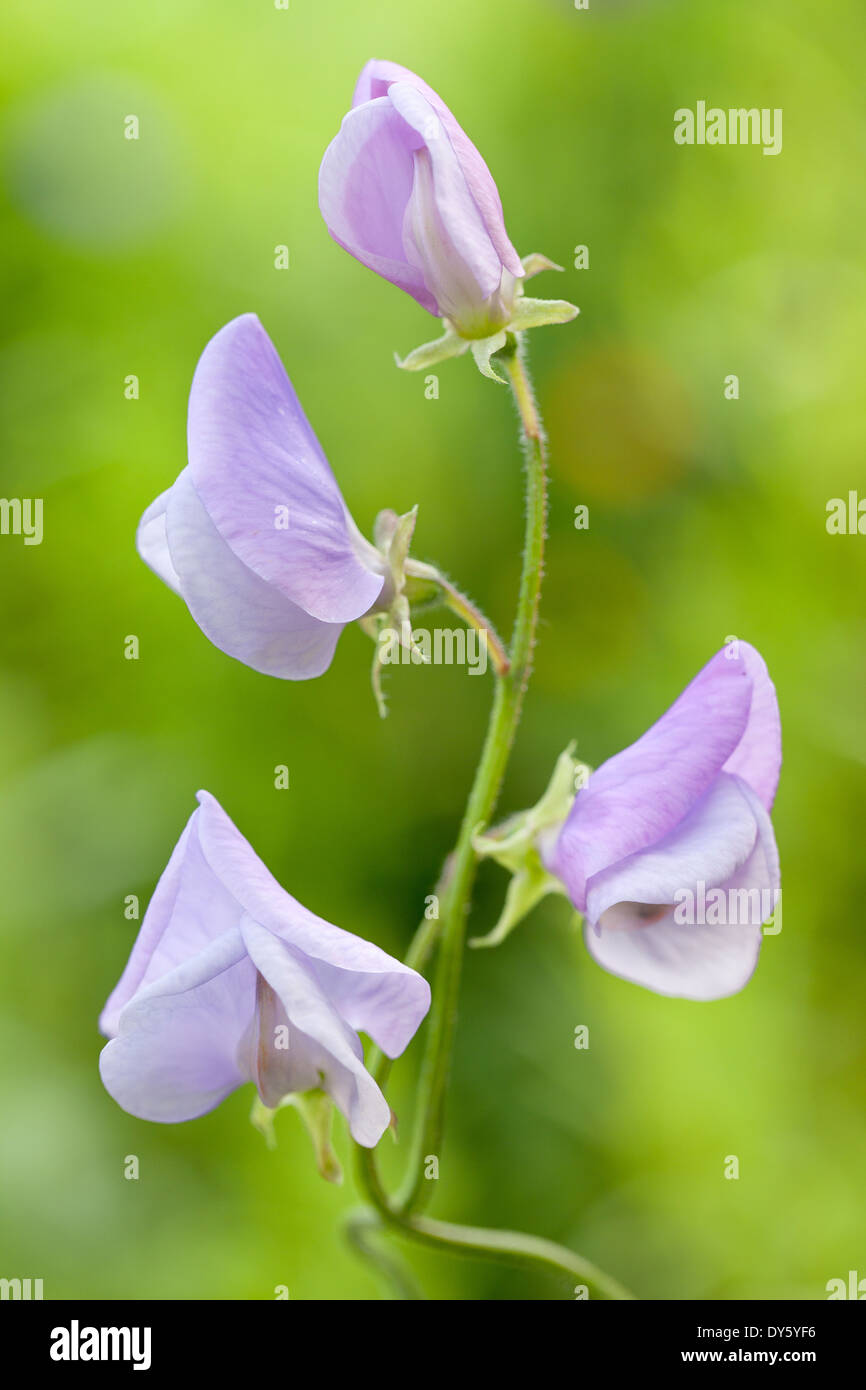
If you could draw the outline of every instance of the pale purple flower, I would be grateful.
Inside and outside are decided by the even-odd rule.
[[[280,887],[213,797],[200,791],[199,806],[192,815],[157,886],[125,970],[100,1019],[101,1030],[112,1039],[101,1053],[100,1070],[106,1089],[125,1110],[142,1119],[171,1123],[189,1120],[211,1110],[239,1085],[252,1080],[265,1106],[275,1108],[286,1095],[323,1088],[345,1116],[356,1142],[372,1148],[390,1123],[389,1105],[365,1067],[358,1029],[368,1033],[390,1058],[403,1052],[429,1008],[430,990],[425,979],[374,945],[315,916]]]
[[[779,861],[770,817],[781,764],[781,733],[776,694],[762,657],[750,644],[740,642],[718,652],[669,709],[638,741],[600,766],[578,792],[562,829],[541,851],[547,868],[563,882],[573,903],[585,916],[585,939],[592,956],[608,971],[663,994],[698,999],[716,999],[741,989],[755,969],[762,939],[762,923],[773,914],[779,891]]]
[[[516,285],[524,275],[524,267],[506,232],[499,193],[484,160],[440,97],[416,75],[396,63],[374,60],[364,67],[354,93],[352,108],[324,156],[319,179],[319,206],[333,239],[364,264],[414,297],[429,313],[446,318],[465,339],[484,339],[502,329],[512,316]]]
[[[138,529],[137,544],[142,558],[187,604],[196,622],[215,646],[258,671],[289,680],[319,676],[329,667],[342,628],[376,606],[385,585],[386,565],[376,549],[360,535],[276,351],[256,316],[248,313],[228,323],[208,344],[197,366],[190,394],[188,424],[188,467],[145,512]]]

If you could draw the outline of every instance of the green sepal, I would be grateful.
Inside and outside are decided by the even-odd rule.
[[[522,264],[525,272],[524,279],[528,279],[542,272],[550,270],[559,272],[563,272],[564,268],[551,260],[541,253],[530,253],[522,258]]]
[[[486,936],[470,939],[468,945],[474,948],[491,947],[501,944],[511,932],[532,910],[542,898],[552,893],[564,893],[563,885],[557,878],[545,870],[536,851],[528,855],[525,866],[512,876],[507,891],[503,910],[495,926]]]
[[[263,1136],[269,1150],[276,1150],[277,1142],[274,1126],[274,1119],[278,1109],[266,1106],[257,1093],[249,1116],[250,1122]]]
[[[578,307],[565,300],[544,300],[520,296],[515,301],[510,327],[516,331],[520,331],[550,324],[562,324],[573,320],[580,312]]]
[[[265,1105],[257,1094],[250,1115],[250,1121],[264,1136],[269,1149],[275,1149],[277,1145],[274,1122],[277,1111],[290,1106],[298,1111],[312,1142],[318,1173],[327,1181],[340,1185],[343,1180],[343,1171],[332,1146],[331,1139],[334,1105],[330,1097],[321,1089],[314,1089],[301,1094],[292,1093],[282,1098],[277,1107],[272,1108]]]
[[[418,509],[417,504],[402,516],[391,509],[384,509],[378,513],[374,523],[374,541],[377,548],[385,557],[389,567],[394,593],[402,593],[405,583],[404,570],[417,520]]]
[[[395,633],[400,647],[412,654],[413,658],[421,664],[430,665],[430,659],[419,644],[411,622],[409,600],[404,593],[397,597],[388,613],[377,615],[371,622],[369,618],[359,620],[360,625],[375,640],[375,650],[371,670],[371,683],[380,718],[387,718],[387,703],[382,686],[382,670],[387,663],[383,659],[385,648],[381,635],[387,630]]]
[[[407,568],[406,588],[405,593],[413,612],[421,612],[442,607],[443,603],[443,591],[440,585],[432,579],[415,575]]]
[[[324,1091],[316,1089],[300,1094],[293,1094],[285,1098],[284,1102],[292,1106],[299,1112],[312,1142],[318,1172],[326,1181],[340,1185],[343,1180],[342,1168],[332,1146],[332,1130],[334,1107],[332,1100]]]
[[[381,681],[384,650],[380,638],[383,631],[389,629],[396,632],[401,646],[414,652],[421,661],[427,664],[427,656],[416,646],[412,630],[406,568],[410,546],[416,523],[418,509],[417,505],[402,516],[389,508],[378,513],[374,526],[374,541],[388,568],[386,587],[388,598],[384,601],[387,605],[363,616],[358,623],[376,644],[371,673],[371,682],[380,718],[387,718],[387,707]]]
[[[396,365],[404,370],[420,371],[471,350],[476,363],[482,375],[506,385],[506,379],[498,373],[491,359],[506,345],[508,331],[514,333],[539,326],[569,322],[579,314],[578,308],[563,300],[538,300],[525,297],[523,287],[526,280],[544,271],[562,272],[564,268],[540,253],[532,253],[522,258],[524,276],[517,279],[513,289],[513,307],[509,321],[485,337],[473,338],[462,335],[448,318],[442,318],[444,331],[441,337],[418,347],[403,358],[394,353]],[[503,314],[509,309],[503,305]]]
[[[422,345],[410,352],[406,357],[401,359],[398,354],[394,354],[396,365],[404,370],[419,371],[453,357],[461,355],[466,352],[469,346],[469,341],[461,337],[447,320],[443,320],[445,331],[442,337]]]
[[[492,365],[491,360],[492,356],[506,346],[507,340],[507,334],[503,329],[488,337],[472,341],[471,348],[473,357],[479,370],[485,377],[503,384],[507,384],[506,378],[499,374]]]
[[[539,849],[539,837],[546,833],[554,835],[568,815],[577,792],[588,780],[589,768],[574,757],[574,746],[572,742],[558,759],[548,786],[538,803],[528,810],[515,814],[489,833],[477,832],[473,838],[473,848],[479,857],[493,859],[512,874],[503,910],[495,927],[487,936],[469,942],[473,947],[499,945],[542,898],[552,893],[565,893],[562,883],[543,866]]]

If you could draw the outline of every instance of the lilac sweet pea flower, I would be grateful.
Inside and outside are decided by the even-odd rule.
[[[414,73],[394,63],[373,60],[363,69],[354,93],[353,106],[324,156],[319,177],[319,206],[332,237],[361,262],[411,295],[423,307],[443,320],[444,335],[395,360],[401,368],[418,371],[470,350],[481,373],[504,382],[492,359],[507,343],[507,333],[573,320],[579,309],[565,301],[526,298],[523,281],[545,270],[562,270],[544,255],[532,254],[521,260],[506,233],[498,190],[483,159],[440,97]]]
[[[189,399],[188,436],[189,465],[143,515],[137,534],[138,549],[145,562],[184,599],[203,633],[224,652],[263,673],[295,681],[320,675],[329,667],[343,626],[390,602],[387,559],[360,535],[274,347],[256,316],[248,313],[227,324],[208,344],[197,366]]]
[[[585,942],[596,961],[613,973],[662,994],[704,1000],[727,996],[743,987],[755,969],[762,939],[762,924],[776,909],[780,883],[778,855],[770,818],[781,762],[780,723],[775,691],[760,654],[745,642],[719,651],[656,724],[634,744],[599,767],[578,792],[559,834],[541,845],[545,867],[563,883],[574,905],[585,915]]]
[[[403,1052],[430,1006],[428,982],[379,948],[314,916],[280,887],[212,796],[199,792],[199,806],[192,815],[156,889],[128,963],[100,1018],[100,1029],[111,1039],[100,1056],[100,1072],[106,1089],[125,1110],[142,1119],[169,1123],[188,1120],[210,1111],[242,1083],[253,1081],[265,1106],[274,1108],[288,1095],[323,1088],[345,1116],[358,1144],[374,1147],[391,1120],[389,1106],[365,1066],[357,1029],[366,1031],[390,1058]]]
[[[364,264],[414,297],[429,313],[447,318],[464,338],[485,338],[505,325],[511,317],[516,282],[524,276],[524,267],[506,232],[499,193],[484,160],[439,96],[414,73],[395,63],[373,60],[363,68],[353,96],[352,108],[323,157],[319,183],[320,208],[333,239]]]

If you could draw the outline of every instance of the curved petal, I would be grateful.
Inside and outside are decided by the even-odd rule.
[[[250,917],[304,957],[319,986],[352,1029],[366,1031],[390,1058],[398,1056],[410,1042],[430,1006],[430,987],[424,978],[371,943],[325,921],[300,904],[278,884],[216,800],[205,791],[198,792],[202,816],[199,827],[203,852],[230,892]]]
[[[428,101],[410,83],[392,83],[388,96],[395,109],[422,142],[416,147],[413,189],[406,212],[403,234],[410,261],[423,270],[426,282],[444,315],[460,323],[498,290],[502,280],[503,265],[467,184],[465,175],[442,123]]]
[[[664,924],[595,935],[588,925],[584,925],[584,937],[588,950],[598,964],[610,973],[662,995],[699,1001],[708,1001],[726,997],[744,988],[756,968],[762,941],[762,928],[751,925],[733,927],[678,925],[671,921]]]
[[[778,783],[782,758],[780,717],[775,687],[769,676],[766,664],[758,651],[747,642],[739,642],[739,653],[751,681],[752,695],[746,730],[736,749],[724,766],[724,771],[741,776],[754,790],[768,811],[772,808]]]
[[[219,534],[201,500],[187,469],[182,472],[171,490],[166,515],[169,552],[181,586],[181,592],[194,619],[210,641],[228,655],[265,674],[293,681],[320,676],[330,665],[344,624],[321,622],[285,597],[278,588],[260,578],[236,556]]]
[[[700,880],[711,888],[726,883],[749,858],[756,843],[758,827],[749,790],[738,778],[721,773],[709,790],[676,828],[651,848],[628,857],[590,879],[587,886],[586,917],[589,924],[604,923],[604,914],[616,903],[673,904],[680,890],[691,890]]]
[[[758,797],[745,782],[724,774],[678,831],[648,853],[638,854],[593,880],[588,891],[585,943],[594,960],[612,973],[664,995],[703,1000],[725,997],[743,987],[755,969],[762,939],[761,925],[775,910],[779,885],[778,857],[770,819]],[[706,902],[715,889],[722,904],[719,922],[711,921]],[[690,902],[697,907],[693,920],[682,920],[672,905]],[[658,913],[646,912],[657,905]]]
[[[424,978],[373,944],[327,923],[303,908],[303,916],[285,924],[278,935],[303,953],[317,979],[351,1028],[366,1032],[389,1058],[395,1058],[405,1050],[430,1008],[431,996],[430,986]]]
[[[99,1066],[105,1088],[123,1109],[141,1119],[169,1123],[192,1119],[209,1111],[246,1080],[238,1061],[238,1047],[254,1011],[255,974],[239,929],[234,928],[152,984],[140,990],[119,1015],[117,1036],[102,1050]]]
[[[506,232],[501,201],[495,182],[483,158],[444,102],[432,88],[406,67],[383,60],[371,60],[366,64],[359,77],[353,98],[353,107],[389,94],[392,83],[407,83],[424,97],[441,121],[460,164],[470,192],[478,208],[501,264],[518,279],[525,275],[522,263]]]
[[[587,879],[627,856],[650,847],[674,829],[702,797],[739,748],[748,727],[753,698],[753,662],[723,649],[701,670],[665,714],[636,742],[601,765],[578,793],[558,839],[548,867],[562,879],[579,911],[585,908]]]
[[[182,596],[180,582],[171,560],[166,533],[166,512],[171,489],[169,488],[157,497],[153,503],[144,511],[138,526],[136,536],[136,546],[141,557],[160,579],[178,594]]]
[[[260,971],[256,968],[256,1006],[253,1019],[241,1042],[238,1052],[239,1064],[244,1074],[256,1087],[262,1102],[274,1110],[285,1097],[322,1087],[322,1075],[317,1052],[310,1047],[309,1040],[291,1022],[279,997]]]
[[[100,1058],[103,1081],[120,1105],[142,1118],[172,1122],[204,1113],[244,1080],[254,1080],[265,1103],[274,1106],[286,1094],[324,1085],[348,1119],[357,1142],[373,1146],[389,1123],[390,1111],[377,1085],[365,1070],[357,1028],[364,1027],[392,1057],[403,1049],[429,1006],[430,989],[421,977],[373,946],[315,917],[282,890],[212,796],[200,791],[198,807],[185,828],[155,892],[123,976],[107,1004],[100,1024],[113,1039]],[[285,1029],[289,1043],[274,1040],[277,1027]]]
[[[328,463],[307,420],[275,348],[255,315],[245,314],[226,325],[208,344],[196,368],[189,401],[188,435],[190,479],[219,536],[245,566],[301,610],[325,623],[346,623],[363,615],[379,596],[385,577],[363,564],[354,545],[345,505]]]
[[[329,231],[336,242],[370,269],[409,294],[428,311],[438,317],[442,311],[427,285],[420,267],[409,262],[403,240],[404,219],[414,183],[414,151],[422,142],[385,97],[346,114],[339,132],[327,148],[319,172],[319,207]]]
[[[106,1004],[100,1019],[100,1028],[108,1037],[117,1032],[121,1010],[142,989],[157,982],[179,966],[186,963],[238,925],[242,910],[202,852],[199,837],[202,813],[197,807],[190,817],[152,896],[124,972]]]
[[[347,1119],[353,1138],[360,1144],[373,1148],[390,1123],[390,1109],[378,1086],[365,1068],[360,1040],[336,1010],[303,957],[257,922],[245,916],[241,929],[249,956],[280,1002],[292,1028],[288,1046],[301,1056],[291,1065],[320,1076],[321,1084]],[[285,1065],[281,1058],[275,1065]]]

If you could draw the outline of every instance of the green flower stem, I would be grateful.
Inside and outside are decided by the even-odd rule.
[[[452,1254],[562,1274],[586,1286],[589,1293],[608,1300],[632,1300],[635,1296],[617,1281],[568,1248],[546,1239],[515,1231],[471,1227],[395,1212],[381,1186],[372,1160],[373,1151],[358,1147],[360,1177],[376,1208],[375,1213],[365,1209],[349,1218],[347,1234],[359,1253],[370,1261],[395,1289],[399,1298],[416,1299],[418,1295],[400,1267],[364,1238],[367,1231],[390,1227],[396,1233],[416,1242]]]
[[[425,915],[417,928],[404,959],[404,964],[420,973],[424,974],[439,937],[440,922],[437,916],[429,918]],[[384,1089],[393,1062],[375,1045],[367,1054],[365,1064],[368,1070],[381,1089]],[[443,895],[449,879],[454,856],[449,856],[434,890],[434,896],[438,899]],[[372,1151],[363,1150],[369,1154],[372,1159]]]
[[[406,965],[423,974],[438,941],[440,925],[440,919],[425,916],[417,928],[404,959]],[[378,1211],[390,1215],[392,1202],[380,1183],[374,1150],[358,1146],[358,1169],[361,1182]],[[385,1089],[393,1062],[375,1045],[367,1054],[366,1067],[381,1089]],[[435,893],[437,897],[443,895],[449,879],[454,856],[449,856],[437,883]],[[355,1243],[360,1252],[365,1253],[359,1241]]]
[[[425,1301],[424,1295],[399,1261],[383,1251],[372,1237],[382,1233],[386,1228],[382,1217],[367,1207],[348,1213],[344,1227],[346,1238],[356,1253],[374,1267],[398,1299],[408,1301]]]
[[[435,567],[409,558],[405,565],[405,573],[409,576],[426,580],[436,585],[441,592],[441,601],[463,622],[483,635],[493,663],[494,671],[501,676],[507,673],[510,662],[505,645],[493,626],[478,607]]]
[[[634,1296],[623,1286],[592,1264],[567,1248],[549,1240],[519,1232],[463,1226],[419,1216],[412,1216],[393,1223],[399,1233],[415,1241],[448,1253],[565,1274],[587,1288],[588,1292],[607,1300],[632,1300]]]
[[[424,1177],[425,1156],[439,1154],[455,1029],[468,911],[477,863],[472,837],[491,820],[514,740],[531,669],[542,577],[547,508],[546,453],[542,428],[520,348],[512,335],[498,358],[508,375],[521,421],[527,480],[526,518],[522,573],[516,618],[507,671],[498,675],[487,734],[453,855],[447,886],[441,904],[441,939],[426,1046],[419,1082],[420,1103],[406,1180],[395,1200],[394,1209],[407,1214],[423,1204],[431,1190]]]
[[[629,1299],[633,1296],[617,1282],[567,1248],[550,1241],[519,1232],[481,1229],[432,1220],[416,1213],[427,1193],[424,1175],[425,1155],[438,1153],[442,1135],[444,1105],[455,1027],[466,923],[477,860],[472,842],[474,836],[492,817],[520,717],[522,702],[531,671],[542,576],[547,507],[545,442],[542,427],[518,340],[510,334],[505,348],[496,356],[508,375],[520,418],[527,477],[526,529],[518,609],[507,669],[497,670],[496,689],[485,742],[456,845],[437,886],[442,920],[422,920],[407,954],[406,963],[422,970],[441,934],[441,943],[426,1050],[419,1083],[420,1104],[406,1181],[397,1197],[391,1199],[381,1183],[373,1150],[357,1147],[359,1179],[379,1217],[370,1213],[370,1230],[378,1221],[413,1241],[458,1255],[486,1259],[563,1274],[607,1299]],[[401,1278],[363,1238],[364,1228],[355,1226],[353,1233],[357,1247],[370,1256],[401,1293]],[[367,1064],[380,1085],[384,1085],[391,1063],[375,1048]]]

